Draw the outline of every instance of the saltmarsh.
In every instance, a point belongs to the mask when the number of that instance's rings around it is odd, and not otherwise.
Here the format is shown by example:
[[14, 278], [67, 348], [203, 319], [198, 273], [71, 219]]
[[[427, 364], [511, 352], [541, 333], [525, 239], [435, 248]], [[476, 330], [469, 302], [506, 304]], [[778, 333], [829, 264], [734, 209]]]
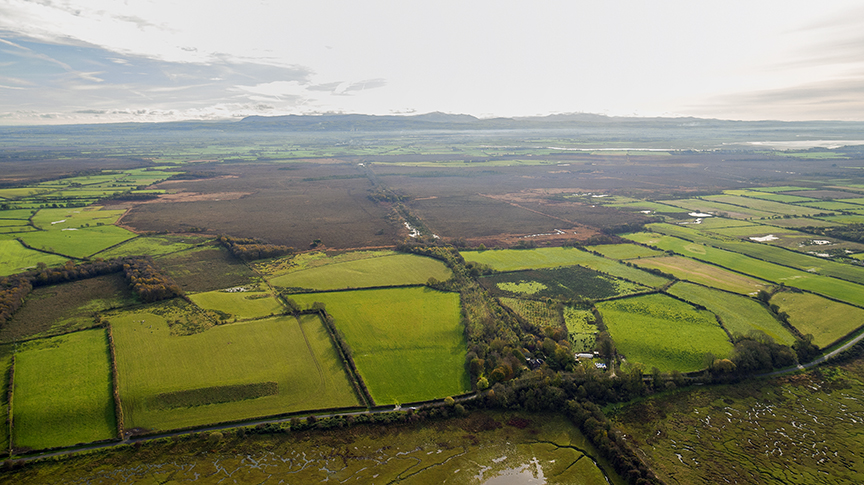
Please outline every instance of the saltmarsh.
[[460, 302], [458, 293], [446, 293], [423, 287], [321, 293], [299, 294], [292, 296], [301, 306], [309, 306], [316, 302], [325, 303], [327, 312], [334, 317], [336, 328], [342, 332], [353, 353], [353, 359], [373, 398], [378, 405], [419, 401], [461, 394], [471, 389], [465, 365], [466, 345], [463, 328], [460, 321]]
[[727, 335], [710, 312], [697, 310], [693, 306], [665, 295], [654, 294], [597, 303], [597, 307], [618, 349], [630, 364], [642, 364], [647, 370], [656, 367], [662, 371], [678, 370], [684, 372], [699, 370], [703, 365], [703, 358], [708, 351], [720, 357], [726, 357], [733, 351]]

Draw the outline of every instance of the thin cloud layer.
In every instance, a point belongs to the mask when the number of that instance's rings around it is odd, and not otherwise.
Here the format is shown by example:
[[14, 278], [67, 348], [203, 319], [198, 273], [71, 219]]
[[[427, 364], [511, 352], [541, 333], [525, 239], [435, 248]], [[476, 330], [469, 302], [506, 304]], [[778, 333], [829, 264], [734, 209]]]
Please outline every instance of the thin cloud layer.
[[90, 122], [197, 119], [235, 119], [246, 115], [345, 112], [379, 114], [441, 111], [479, 116], [527, 116], [566, 112], [591, 112], [612, 115], [672, 116], [685, 115], [740, 119], [864, 119], [859, 92], [864, 79], [864, 12], [854, 0], [838, 0], [815, 3], [801, 0], [746, 2], [741, 0], [693, 2], [683, 0], [592, 2], [552, 1], [540, 3], [481, 0], [474, 2], [406, 2], [266, 1], [144, 0], [122, 3], [111, 0], [0, 0], [0, 123]]

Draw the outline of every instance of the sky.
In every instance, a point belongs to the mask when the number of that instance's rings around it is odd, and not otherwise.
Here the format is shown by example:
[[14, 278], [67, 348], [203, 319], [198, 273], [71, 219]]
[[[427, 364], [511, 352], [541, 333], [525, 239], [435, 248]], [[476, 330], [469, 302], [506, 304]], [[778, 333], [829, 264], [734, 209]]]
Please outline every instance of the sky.
[[318, 114], [322, 113], [417, 114], [437, 111], [481, 117], [541, 116], [562, 113], [594, 113], [612, 116], [682, 116], [750, 120], [864, 120], [864, 4], [857, 0], [745, 0], [471, 1], [191, 0], [0, 0], [0, 125], [238, 119], [252, 115]]

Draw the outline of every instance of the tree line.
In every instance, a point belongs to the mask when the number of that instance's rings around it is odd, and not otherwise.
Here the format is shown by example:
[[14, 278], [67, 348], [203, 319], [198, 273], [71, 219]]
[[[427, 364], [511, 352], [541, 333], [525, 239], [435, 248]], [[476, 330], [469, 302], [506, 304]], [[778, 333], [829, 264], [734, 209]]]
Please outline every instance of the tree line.
[[287, 246], [270, 244], [256, 238], [237, 238], [224, 235], [220, 235], [217, 240], [236, 257], [244, 261], [251, 261], [261, 259], [272, 258], [286, 255], [294, 252], [294, 248]]

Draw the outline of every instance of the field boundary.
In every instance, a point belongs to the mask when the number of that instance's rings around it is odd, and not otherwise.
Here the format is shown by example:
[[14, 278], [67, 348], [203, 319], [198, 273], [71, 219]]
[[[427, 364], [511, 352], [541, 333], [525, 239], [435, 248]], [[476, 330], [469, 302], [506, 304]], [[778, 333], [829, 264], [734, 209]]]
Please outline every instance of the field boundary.
[[125, 418], [119, 393], [119, 377], [116, 362], [116, 354], [112, 328], [111, 324], [106, 322], [105, 325], [107, 341], [108, 341], [110, 363], [112, 382], [112, 392], [115, 408], [115, 416], [118, 439], [123, 439], [125, 434], [124, 426]]
[[8, 434], [9, 448], [7, 451], [10, 458], [13, 454], [13, 433], [14, 429], [13, 414], [14, 381], [15, 365], [15, 354], [12, 354], [10, 366], [7, 378], [7, 413], [6, 422]]
[[343, 348], [343, 344], [347, 347], [347, 343], [337, 334], [338, 330], [334, 326], [332, 318], [325, 310], [317, 310], [317, 314], [322, 323], [326, 328], [331, 339], [331, 343], [338, 349], [339, 353], [356, 393], [368, 410], [376, 405], [365, 383], [359, 373], [357, 369], [350, 351], [350, 348]]

